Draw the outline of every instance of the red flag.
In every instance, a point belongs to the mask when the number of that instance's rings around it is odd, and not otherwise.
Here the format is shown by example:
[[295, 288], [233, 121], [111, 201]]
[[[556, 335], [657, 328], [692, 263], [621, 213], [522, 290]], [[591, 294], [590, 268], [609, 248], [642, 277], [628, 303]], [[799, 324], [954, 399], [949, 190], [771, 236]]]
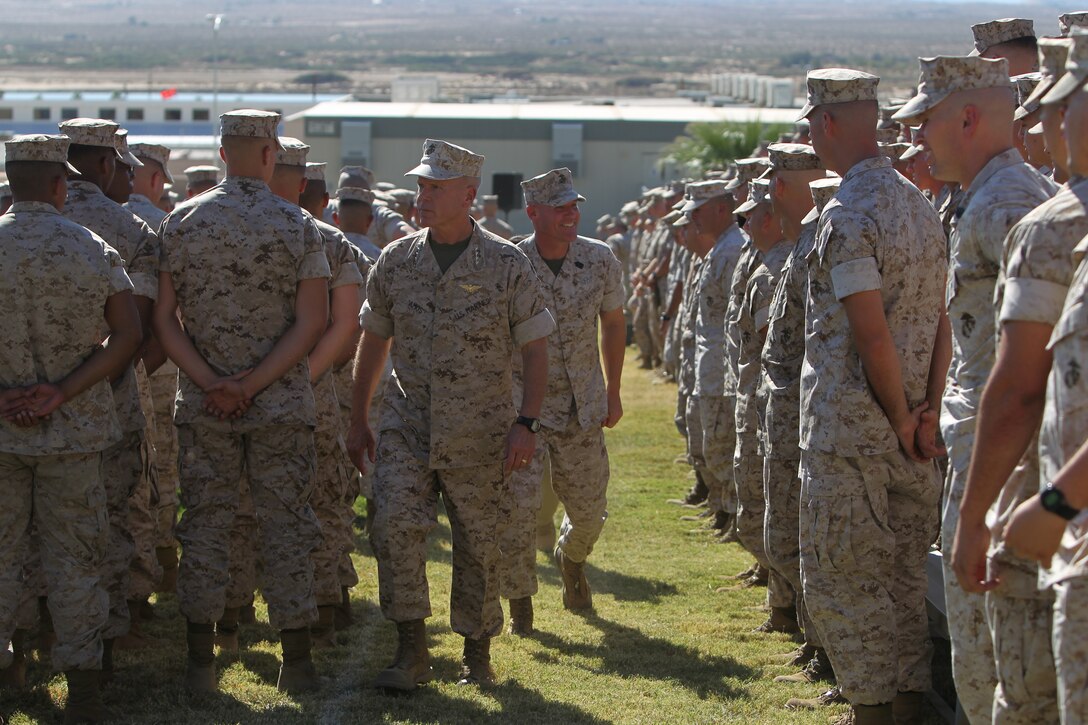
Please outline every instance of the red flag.
[[177, 87], [172, 87], [161, 91], [161, 97], [164, 99], [169, 99], [177, 94]]

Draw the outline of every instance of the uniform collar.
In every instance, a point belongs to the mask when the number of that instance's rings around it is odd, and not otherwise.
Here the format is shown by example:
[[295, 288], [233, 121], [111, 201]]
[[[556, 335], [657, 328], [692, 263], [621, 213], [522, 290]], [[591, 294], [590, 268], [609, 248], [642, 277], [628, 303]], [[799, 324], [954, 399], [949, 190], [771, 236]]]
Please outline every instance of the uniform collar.
[[892, 168], [892, 161], [887, 157], [881, 154], [876, 156], [865, 159], [857, 163], [847, 171], [843, 178], [844, 184], [852, 178], [869, 171], [882, 168]]
[[980, 188], [995, 174], [1002, 169], [1015, 165], [1025, 163], [1017, 148], [1010, 148], [998, 154], [992, 158], [985, 164], [972, 181], [968, 191], [972, 192]]
[[24, 213], [28, 212], [39, 213], [59, 214], [60, 213], [53, 205], [46, 202], [34, 201], [22, 201], [20, 202], [14, 202], [9, 209], [9, 212], [16, 213]]

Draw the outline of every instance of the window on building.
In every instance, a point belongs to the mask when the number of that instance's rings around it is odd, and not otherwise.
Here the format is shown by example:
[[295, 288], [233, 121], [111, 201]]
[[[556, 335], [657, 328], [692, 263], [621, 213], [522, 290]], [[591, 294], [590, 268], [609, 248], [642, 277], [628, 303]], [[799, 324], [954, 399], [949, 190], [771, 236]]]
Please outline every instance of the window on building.
[[339, 136], [339, 130], [337, 121], [329, 119], [306, 119], [306, 134], [309, 136], [334, 137]]
[[51, 119], [51, 108], [46, 107], [33, 108], [33, 119], [37, 121], [46, 121]]
[[13, 109], [9, 107], [0, 107], [0, 120], [13, 120]]
[[192, 119], [194, 122], [209, 121], [210, 119], [210, 109], [193, 109], [192, 114]]
[[77, 108], [68, 107], [61, 109], [61, 120], [69, 120], [74, 119], [79, 117], [79, 113]]
[[108, 120], [116, 120], [117, 116], [117, 108], [99, 108], [98, 118]]
[[181, 109], [173, 108], [169, 108], [164, 110], [164, 121], [182, 121], [182, 113]]
[[126, 111], [126, 120], [131, 121], [144, 121], [144, 109], [140, 108], [128, 108]]

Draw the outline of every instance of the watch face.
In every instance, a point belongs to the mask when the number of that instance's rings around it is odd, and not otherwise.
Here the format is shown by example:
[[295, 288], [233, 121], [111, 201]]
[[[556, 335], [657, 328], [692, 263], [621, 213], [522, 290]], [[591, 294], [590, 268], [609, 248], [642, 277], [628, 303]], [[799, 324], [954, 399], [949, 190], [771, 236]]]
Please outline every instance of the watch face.
[[1041, 498], [1044, 508], [1050, 508], [1059, 505], [1062, 501], [1063, 498], [1061, 493], [1054, 489], [1049, 489], [1042, 492]]

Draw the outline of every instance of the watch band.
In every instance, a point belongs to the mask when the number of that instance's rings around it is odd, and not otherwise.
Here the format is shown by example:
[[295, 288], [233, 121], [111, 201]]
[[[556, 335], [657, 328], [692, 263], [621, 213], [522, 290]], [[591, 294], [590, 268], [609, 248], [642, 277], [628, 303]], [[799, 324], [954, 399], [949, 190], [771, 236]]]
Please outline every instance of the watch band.
[[1061, 490], [1055, 487], [1049, 481], [1044, 489], [1039, 495], [1041, 504], [1044, 510], [1059, 516], [1067, 520], [1071, 520], [1075, 518], [1080, 514], [1080, 510], [1073, 507], [1069, 504], [1064, 494]]
[[533, 433], [537, 433], [540, 428], [540, 423], [539, 419], [518, 415], [515, 421], [515, 424], [523, 425]]

